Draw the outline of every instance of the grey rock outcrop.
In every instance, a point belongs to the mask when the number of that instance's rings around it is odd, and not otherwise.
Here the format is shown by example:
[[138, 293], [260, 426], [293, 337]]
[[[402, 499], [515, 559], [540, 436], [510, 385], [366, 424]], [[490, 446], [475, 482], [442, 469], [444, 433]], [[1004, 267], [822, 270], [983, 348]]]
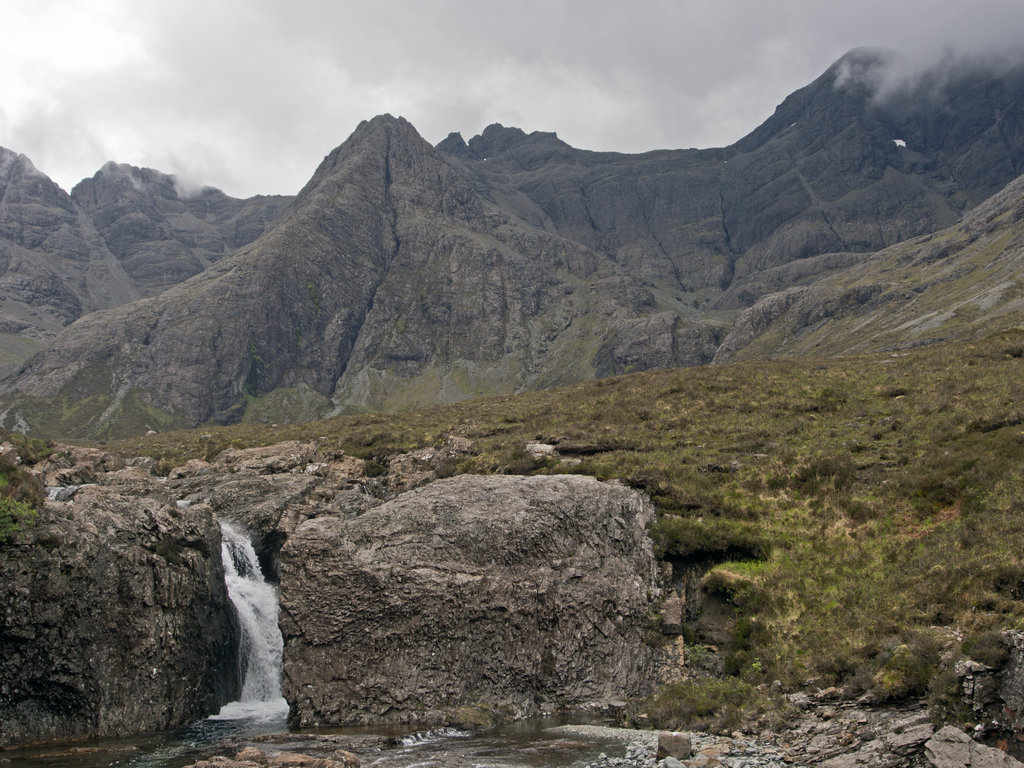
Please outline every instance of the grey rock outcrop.
[[1024, 768], [1024, 764], [1002, 751], [980, 744], [958, 728], [947, 726], [938, 731], [925, 743], [925, 755], [931, 768]]
[[647, 620], [658, 601], [657, 571], [645, 525], [654, 516], [650, 501], [636, 491], [581, 476], [435, 478], [449, 460], [473, 448], [466, 439], [453, 435], [443, 445], [395, 458], [393, 471], [368, 479], [361, 461], [314, 443], [291, 442], [256, 448], [223, 450], [209, 461], [191, 460], [163, 478], [151, 475], [153, 460], [121, 458], [97, 449], [62, 447], [33, 468], [61, 501], [48, 501], [37, 524], [1, 550], [0, 583], [0, 745], [122, 735], [174, 728], [210, 713], [237, 693], [237, 630], [225, 590], [217, 516], [245, 526], [253, 537], [265, 575], [280, 582], [280, 623], [285, 636], [284, 690], [296, 724], [474, 718], [485, 712], [516, 716], [564, 708], [621, 706], [621, 699], [645, 692], [653, 680], [654, 652], [643, 642]]
[[237, 627], [226, 594], [220, 549], [220, 530], [208, 505], [179, 509], [165, 497], [157, 480], [139, 470], [129, 468], [106, 473], [101, 484], [78, 487], [70, 502], [47, 502], [36, 525], [0, 550], [0, 744], [115, 736], [176, 728], [211, 713], [237, 693]]
[[641, 693], [650, 681], [651, 651], [643, 642], [644, 619], [656, 600], [654, 561], [644, 527], [654, 510], [638, 492], [579, 476], [525, 477], [459, 477], [435, 482], [402, 495], [355, 518], [321, 517], [306, 521], [292, 533], [281, 552], [280, 623], [285, 640], [283, 692], [291, 705], [291, 723], [301, 726], [367, 722], [452, 719], [463, 708], [490, 710], [519, 716], [562, 707], [578, 707]]
[[1000, 653], [998, 645], [990, 645], [988, 653], [978, 654], [985, 658], [985, 662], [972, 658], [960, 658], [953, 667], [959, 690], [960, 703], [989, 743], [997, 743], [1017, 758], [1024, 758], [1024, 632], [1017, 630], [1005, 630], [991, 639], [1002, 646]]
[[258, 196], [244, 200], [232, 198], [215, 188], [187, 189], [176, 177], [150, 169], [109, 162], [93, 176], [78, 183], [71, 191], [71, 199], [89, 219], [107, 248], [119, 261], [141, 296], [153, 295], [205, 269], [225, 254], [258, 238], [274, 223], [291, 198], [279, 196]]

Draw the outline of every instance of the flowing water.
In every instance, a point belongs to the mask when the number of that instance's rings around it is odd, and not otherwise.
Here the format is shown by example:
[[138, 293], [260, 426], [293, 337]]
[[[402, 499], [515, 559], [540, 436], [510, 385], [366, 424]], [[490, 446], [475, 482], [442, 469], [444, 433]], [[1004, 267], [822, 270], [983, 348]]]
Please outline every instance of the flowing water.
[[96, 741], [85, 745], [56, 745], [0, 753], [0, 759], [10, 759], [10, 768], [179, 768], [216, 755], [232, 756], [249, 743], [269, 754], [279, 751], [294, 752], [326, 758], [338, 747], [357, 753], [364, 768], [571, 768], [581, 768], [595, 761], [602, 752], [612, 757], [626, 754], [622, 741], [567, 734], [552, 728], [554, 721], [530, 721], [473, 732], [454, 729], [416, 730], [414, 726], [386, 726], [357, 729], [313, 729], [291, 733], [284, 727], [262, 727], [258, 721], [208, 719], [175, 732], [133, 739]]
[[238, 655], [243, 682], [239, 700], [225, 705], [213, 719], [227, 720], [253, 718], [264, 721], [285, 721], [289, 707], [281, 694], [280, 684], [282, 664], [283, 639], [278, 626], [278, 598], [276, 588], [264, 578], [252, 543], [246, 535], [229, 523], [221, 521], [222, 539], [222, 557], [228, 594], [238, 614], [241, 635]]
[[7, 760], [12, 768], [111, 768], [178, 768], [215, 755], [232, 755], [251, 742], [267, 752], [288, 751], [327, 757], [337, 746], [359, 753], [363, 765], [378, 768], [489, 767], [512, 766], [549, 768], [586, 765], [600, 753], [623, 754], [620, 742], [575, 738], [548, 729], [557, 723], [534, 721], [472, 733], [450, 728], [417, 731], [414, 726], [387, 726], [359, 729], [321, 729], [289, 734], [286, 722], [289, 707], [280, 690], [283, 642], [277, 623], [278, 603], [276, 588], [264, 579], [254, 548], [246, 534], [229, 523], [222, 522], [222, 556], [228, 594], [237, 612], [240, 626], [239, 664], [242, 689], [238, 700], [225, 705], [216, 715], [175, 732], [131, 739], [93, 742], [86, 745], [56, 746], [0, 752], [0, 761]]

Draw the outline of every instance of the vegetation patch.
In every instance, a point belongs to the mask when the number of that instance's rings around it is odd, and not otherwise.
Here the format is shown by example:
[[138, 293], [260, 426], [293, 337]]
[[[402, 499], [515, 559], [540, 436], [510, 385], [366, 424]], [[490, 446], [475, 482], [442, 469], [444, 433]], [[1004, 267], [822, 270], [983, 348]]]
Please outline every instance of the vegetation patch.
[[[954, 629], [967, 639], [1016, 625], [1024, 611], [1024, 516], [1024, 423], [1019, 422], [1024, 393], [1024, 359], [1005, 352], [1024, 346], [1024, 332], [1007, 332], [978, 341], [851, 358], [741, 362], [726, 366], [645, 372], [515, 396], [502, 396], [392, 414], [356, 414], [300, 425], [245, 424], [121, 440], [110, 446], [123, 453], [149, 455], [175, 466], [192, 457], [210, 458], [224, 448], [264, 445], [285, 440], [319, 440], [322, 446], [375, 462], [383, 470], [396, 454], [443, 444], [452, 434], [472, 441], [473, 451], [445, 469], [445, 473], [582, 473], [628, 484], [652, 496], [659, 515], [650, 531], [659, 555], [668, 560], [702, 559], [714, 565], [705, 584], [735, 608], [735, 630], [724, 660], [736, 683], [724, 683], [718, 697], [720, 713], [746, 695], [761, 682], [781, 681], [784, 688], [798, 688], [809, 678], [886, 700], [925, 695], [943, 702], [940, 656], [960, 652], [949, 644]], [[718, 717], [681, 704], [663, 717], [666, 723], [690, 711], [697, 720]], [[530, 441], [555, 445], [554, 456], [533, 457], [523, 449]], [[690, 698], [689, 689], [672, 688], [657, 695], [667, 708], [672, 697]]]
[[789, 712], [789, 708], [778, 698], [759, 690], [753, 685], [736, 677], [702, 677], [662, 686], [653, 695], [636, 705], [630, 718], [633, 725], [669, 730], [693, 729], [721, 733], [728, 733], [755, 720], [781, 722]]
[[[36, 476], [27, 471], [15, 453], [0, 453], [0, 545], [16, 540], [20, 533], [34, 524], [44, 500], [44, 488]], [[34, 459], [38, 457], [46, 443], [0, 431], [0, 442], [9, 442], [26, 447], [29, 456]]]

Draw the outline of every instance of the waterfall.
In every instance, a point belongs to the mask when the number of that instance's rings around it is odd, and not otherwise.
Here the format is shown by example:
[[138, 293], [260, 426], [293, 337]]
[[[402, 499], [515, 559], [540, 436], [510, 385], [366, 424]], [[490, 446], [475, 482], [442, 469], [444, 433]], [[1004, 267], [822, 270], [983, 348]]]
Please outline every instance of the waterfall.
[[278, 598], [276, 588], [264, 579], [255, 551], [249, 538], [228, 522], [221, 522], [222, 540], [222, 557], [228, 595], [237, 612], [240, 626], [239, 661], [243, 677], [242, 691], [238, 701], [227, 704], [215, 718], [226, 719], [253, 717], [262, 719], [279, 718], [287, 713], [287, 703], [281, 695], [281, 680], [283, 640], [277, 623], [278, 611]]

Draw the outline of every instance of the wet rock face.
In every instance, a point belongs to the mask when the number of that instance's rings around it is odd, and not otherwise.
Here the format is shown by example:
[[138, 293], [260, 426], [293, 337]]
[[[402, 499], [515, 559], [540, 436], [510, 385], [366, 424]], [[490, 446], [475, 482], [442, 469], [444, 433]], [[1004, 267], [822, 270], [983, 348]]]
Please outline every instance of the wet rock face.
[[303, 726], [380, 721], [418, 721], [451, 717], [461, 707], [481, 707], [522, 715], [560, 706], [577, 706], [641, 693], [651, 678], [651, 653], [643, 641], [644, 621], [656, 598], [654, 560], [644, 526], [654, 513], [649, 502], [632, 490], [579, 476], [531, 477], [459, 477], [434, 482], [402, 495], [355, 518], [321, 517], [306, 521], [292, 533], [281, 553], [280, 622], [285, 641], [283, 693], [290, 703], [292, 725]]
[[215, 711], [235, 694], [237, 630], [224, 585], [219, 528], [208, 505], [179, 510], [161, 494], [160, 482], [137, 469], [107, 474], [104, 486], [81, 486], [69, 502], [47, 502], [37, 524], [18, 541], [0, 548], [0, 745], [128, 734], [179, 727]]

